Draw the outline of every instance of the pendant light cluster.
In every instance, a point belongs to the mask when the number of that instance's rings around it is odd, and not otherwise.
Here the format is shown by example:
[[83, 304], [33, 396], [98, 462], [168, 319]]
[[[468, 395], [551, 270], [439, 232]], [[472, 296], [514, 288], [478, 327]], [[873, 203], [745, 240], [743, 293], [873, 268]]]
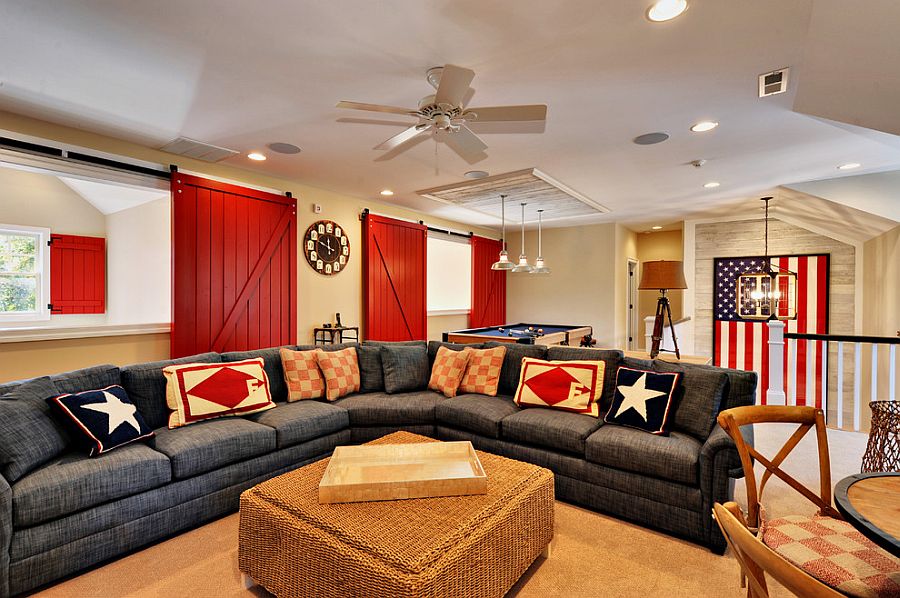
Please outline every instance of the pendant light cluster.
[[501, 194], [501, 214], [502, 224], [501, 249], [498, 261], [491, 266], [491, 270], [510, 270], [514, 273], [547, 274], [551, 273], [551, 269], [546, 266], [542, 254], [542, 210], [538, 210], [539, 223], [538, 234], [538, 256], [533, 267], [528, 262], [525, 251], [525, 211], [526, 203], [521, 203], [522, 212], [521, 225], [521, 252], [518, 259], [518, 263], [514, 264], [510, 261], [506, 247], [505, 228], [505, 203], [506, 195]]

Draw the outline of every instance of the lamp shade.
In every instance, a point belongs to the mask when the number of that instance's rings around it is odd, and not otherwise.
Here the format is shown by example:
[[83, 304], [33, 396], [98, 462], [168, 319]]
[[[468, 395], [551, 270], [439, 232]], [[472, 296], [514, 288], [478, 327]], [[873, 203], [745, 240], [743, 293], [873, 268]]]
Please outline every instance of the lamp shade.
[[644, 262], [642, 269], [642, 274], [639, 286], [639, 290], [688, 289], [683, 272], [683, 265], [681, 261], [673, 261], [661, 260]]

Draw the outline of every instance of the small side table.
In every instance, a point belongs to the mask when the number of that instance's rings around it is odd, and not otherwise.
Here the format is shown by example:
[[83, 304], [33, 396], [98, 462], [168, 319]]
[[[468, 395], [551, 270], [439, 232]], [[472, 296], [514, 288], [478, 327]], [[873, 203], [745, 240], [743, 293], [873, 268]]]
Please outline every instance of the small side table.
[[[359, 342], [359, 327], [341, 326], [343, 327], [314, 327], [314, 345], [323, 344], [321, 345], [335, 344], [335, 338], [337, 338], [337, 343], [342, 343], [346, 341], [350, 341]], [[348, 332], [352, 333], [352, 338], [344, 338]]]

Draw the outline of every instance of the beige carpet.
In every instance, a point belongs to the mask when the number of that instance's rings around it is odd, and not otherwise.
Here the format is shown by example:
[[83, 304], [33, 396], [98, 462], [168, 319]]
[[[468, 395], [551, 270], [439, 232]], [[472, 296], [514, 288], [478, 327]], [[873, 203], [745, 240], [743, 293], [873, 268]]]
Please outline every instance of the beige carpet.
[[[730, 556], [718, 557], [703, 547], [609, 517], [557, 501], [555, 537], [551, 559], [538, 559], [507, 595], [519, 598], [626, 596], [743, 596], [736, 563]], [[234, 514], [58, 584], [36, 595], [47, 598], [95, 597], [100, 598], [151, 596], [205, 598], [270, 596], [263, 588], [243, 589], [237, 567], [237, 538], [238, 516]], [[829, 431], [833, 481], [858, 472], [867, 436], [848, 432]], [[772, 516], [789, 513], [810, 513], [814, 510], [806, 500], [776, 479], [770, 482], [763, 500]], [[817, 471], [814, 440], [810, 434], [784, 466], [791, 473], [817, 488]], [[757, 431], [757, 446], [771, 456], [793, 430], [793, 426], [770, 426], [767, 431]], [[745, 502], [743, 482], [735, 487], [739, 502]], [[785, 597], [789, 593], [776, 587], [772, 595]]]

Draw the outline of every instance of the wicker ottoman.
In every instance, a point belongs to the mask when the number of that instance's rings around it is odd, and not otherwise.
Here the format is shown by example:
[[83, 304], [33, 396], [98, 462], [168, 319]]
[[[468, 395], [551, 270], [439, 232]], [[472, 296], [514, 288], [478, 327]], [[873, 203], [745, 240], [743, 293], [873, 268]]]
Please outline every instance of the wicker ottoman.
[[[549, 470], [479, 451], [479, 458], [489, 478], [487, 495], [319, 505], [317, 487], [329, 460], [325, 459], [262, 483], [242, 494], [240, 502], [239, 567], [243, 574], [279, 597], [460, 597], [502, 597], [542, 552], [546, 555], [553, 535], [554, 501], [553, 476]], [[400, 431], [377, 440], [371, 444], [427, 442], [431, 439]]]

